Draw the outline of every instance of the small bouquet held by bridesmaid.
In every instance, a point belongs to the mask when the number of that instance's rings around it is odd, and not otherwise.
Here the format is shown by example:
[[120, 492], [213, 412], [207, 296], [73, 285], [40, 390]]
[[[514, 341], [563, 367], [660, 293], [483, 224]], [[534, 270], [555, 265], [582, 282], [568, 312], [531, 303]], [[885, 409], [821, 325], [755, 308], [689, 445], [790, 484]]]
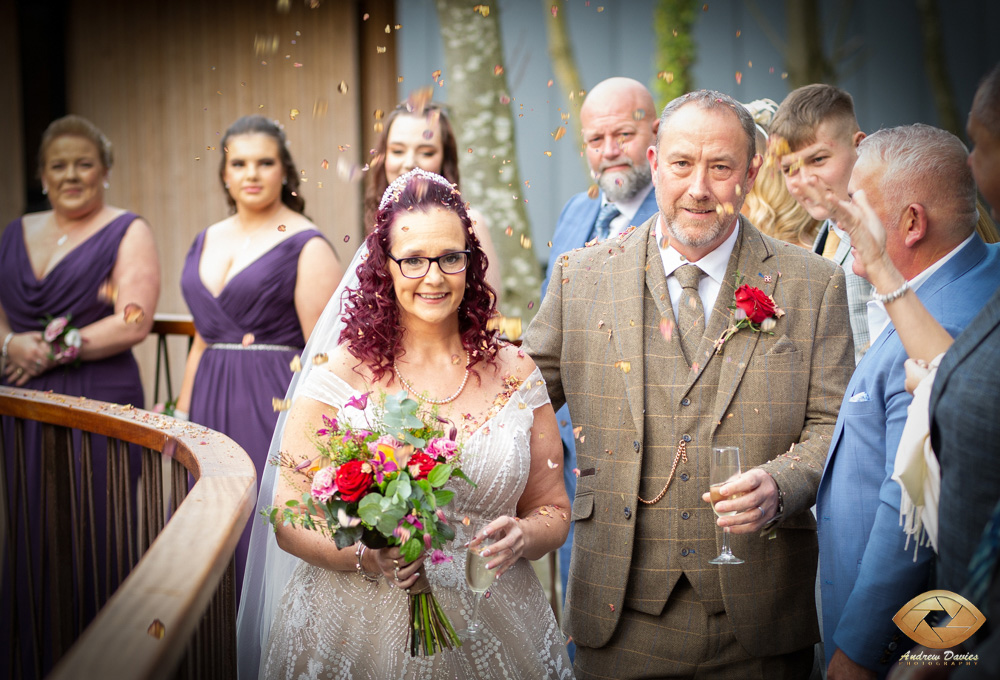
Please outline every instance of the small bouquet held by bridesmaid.
[[[285, 507], [269, 507], [263, 511], [273, 526], [289, 525], [323, 533], [342, 550], [360, 541], [373, 550], [396, 545], [409, 563], [430, 550], [432, 565], [452, 560], [440, 548], [456, 536], [442, 509], [452, 500], [456, 492], [444, 488], [454, 476], [474, 485], [459, 467], [460, 448], [456, 442], [457, 428], [452, 425], [447, 435], [438, 428], [451, 422], [436, 416], [434, 424], [428, 424], [417, 415], [418, 403], [404, 391], [386, 397], [366, 429], [356, 428], [333, 417], [323, 416], [323, 427], [315, 432], [314, 442], [319, 455], [295, 464], [284, 451], [279, 462], [289, 474], [302, 475], [311, 487], [301, 500], [287, 500]], [[410, 656], [430, 656], [441, 650], [462, 645], [454, 629], [432, 592], [425, 573], [409, 590]], [[352, 398], [344, 407], [365, 411], [368, 395]]]
[[43, 333], [43, 337], [50, 347], [49, 358], [57, 363], [79, 365], [79, 355], [83, 340], [79, 329], [71, 325], [72, 315], [68, 314], [64, 316], [54, 317], [49, 316], [45, 319], [46, 325]]

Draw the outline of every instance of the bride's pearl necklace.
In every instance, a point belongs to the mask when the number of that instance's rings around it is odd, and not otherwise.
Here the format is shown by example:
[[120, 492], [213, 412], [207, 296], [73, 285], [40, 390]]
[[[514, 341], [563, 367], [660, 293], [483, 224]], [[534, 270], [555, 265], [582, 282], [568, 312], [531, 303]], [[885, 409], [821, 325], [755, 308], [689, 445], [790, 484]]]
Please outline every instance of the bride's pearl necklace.
[[410, 394], [425, 402], [437, 405], [443, 405], [451, 402], [458, 398], [463, 391], [467, 383], [470, 371], [469, 366], [470, 359], [468, 350], [465, 351], [466, 359], [465, 374], [462, 382], [457, 391], [453, 394], [445, 399], [437, 400], [422, 396], [409, 384], [401, 374], [399, 370], [395, 358], [393, 362], [393, 369], [399, 381], [406, 389]]

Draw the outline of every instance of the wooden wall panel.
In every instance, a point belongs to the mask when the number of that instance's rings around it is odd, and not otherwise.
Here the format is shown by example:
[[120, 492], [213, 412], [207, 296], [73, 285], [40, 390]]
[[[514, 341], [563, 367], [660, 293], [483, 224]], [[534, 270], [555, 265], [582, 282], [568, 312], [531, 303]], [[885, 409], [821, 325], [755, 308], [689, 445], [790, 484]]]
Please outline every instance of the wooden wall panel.
[[5, 159], [5, 166], [0, 183], [0, 218], [3, 222], [0, 226], [0, 232], [7, 222], [22, 214], [25, 206], [25, 182], [23, 162], [22, 115], [20, 64], [15, 6], [13, 2], [0, 3], [0, 99], [5, 103], [0, 108], [0, 158]]
[[[362, 231], [360, 172], [351, 181], [338, 176], [339, 159], [345, 169], [358, 169], [362, 154], [359, 114], [358, 9], [355, 3], [327, 1], [312, 10], [307, 2], [283, 0], [178, 0], [168, 3], [137, 3], [124, 0], [77, 0], [72, 3], [68, 73], [70, 109], [93, 120], [112, 140], [116, 156], [108, 202], [143, 214], [155, 231], [164, 275], [159, 312], [186, 313], [178, 282], [184, 258], [197, 232], [228, 215], [218, 173], [221, 154], [218, 143], [227, 126], [241, 115], [258, 112], [283, 122], [293, 157], [299, 169], [307, 213], [332, 242], [343, 263], [351, 259]], [[153, 373], [153, 343], [149, 340], [137, 349], [149, 398]], [[173, 355], [175, 388], [179, 386], [183, 357], [180, 349]]]

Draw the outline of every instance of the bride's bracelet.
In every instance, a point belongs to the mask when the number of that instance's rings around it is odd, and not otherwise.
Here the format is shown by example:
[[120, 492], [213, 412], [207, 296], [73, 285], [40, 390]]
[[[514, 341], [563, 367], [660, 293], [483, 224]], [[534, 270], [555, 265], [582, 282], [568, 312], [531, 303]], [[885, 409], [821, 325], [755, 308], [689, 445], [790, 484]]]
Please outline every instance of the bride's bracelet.
[[356, 551], [356, 570], [358, 574], [371, 583], [378, 583], [380, 574], [372, 575], [364, 570], [362, 564], [363, 553], [367, 550], [367, 546], [360, 542]]

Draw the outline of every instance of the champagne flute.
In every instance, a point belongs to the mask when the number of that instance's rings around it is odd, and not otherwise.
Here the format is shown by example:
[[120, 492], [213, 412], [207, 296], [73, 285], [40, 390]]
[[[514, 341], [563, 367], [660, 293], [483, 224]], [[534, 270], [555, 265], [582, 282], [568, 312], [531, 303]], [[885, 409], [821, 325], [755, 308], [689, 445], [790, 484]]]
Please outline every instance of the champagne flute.
[[[736, 499], [743, 494], [733, 494], [724, 498], [720, 492], [721, 486], [736, 479], [741, 473], [738, 447], [715, 447], [712, 451], [710, 471], [710, 496], [713, 510], [718, 517], [736, 515], [737, 511], [729, 511], [721, 514], [715, 507], [719, 501]], [[724, 530], [722, 547], [720, 555], [708, 561], [712, 564], [741, 564], [745, 561], [734, 556], [729, 545], [729, 532]]]
[[[479, 621], [479, 610], [483, 595], [489, 588], [494, 578], [494, 571], [489, 570], [486, 566], [496, 555], [483, 556], [482, 551], [494, 543], [494, 539], [490, 536], [484, 536], [478, 545], [470, 545], [466, 558], [466, 580], [469, 587], [475, 595], [472, 619], [464, 633], [470, 636], [474, 636], [479, 632], [481, 625]], [[474, 534], [479, 532], [488, 524], [484, 522]]]

